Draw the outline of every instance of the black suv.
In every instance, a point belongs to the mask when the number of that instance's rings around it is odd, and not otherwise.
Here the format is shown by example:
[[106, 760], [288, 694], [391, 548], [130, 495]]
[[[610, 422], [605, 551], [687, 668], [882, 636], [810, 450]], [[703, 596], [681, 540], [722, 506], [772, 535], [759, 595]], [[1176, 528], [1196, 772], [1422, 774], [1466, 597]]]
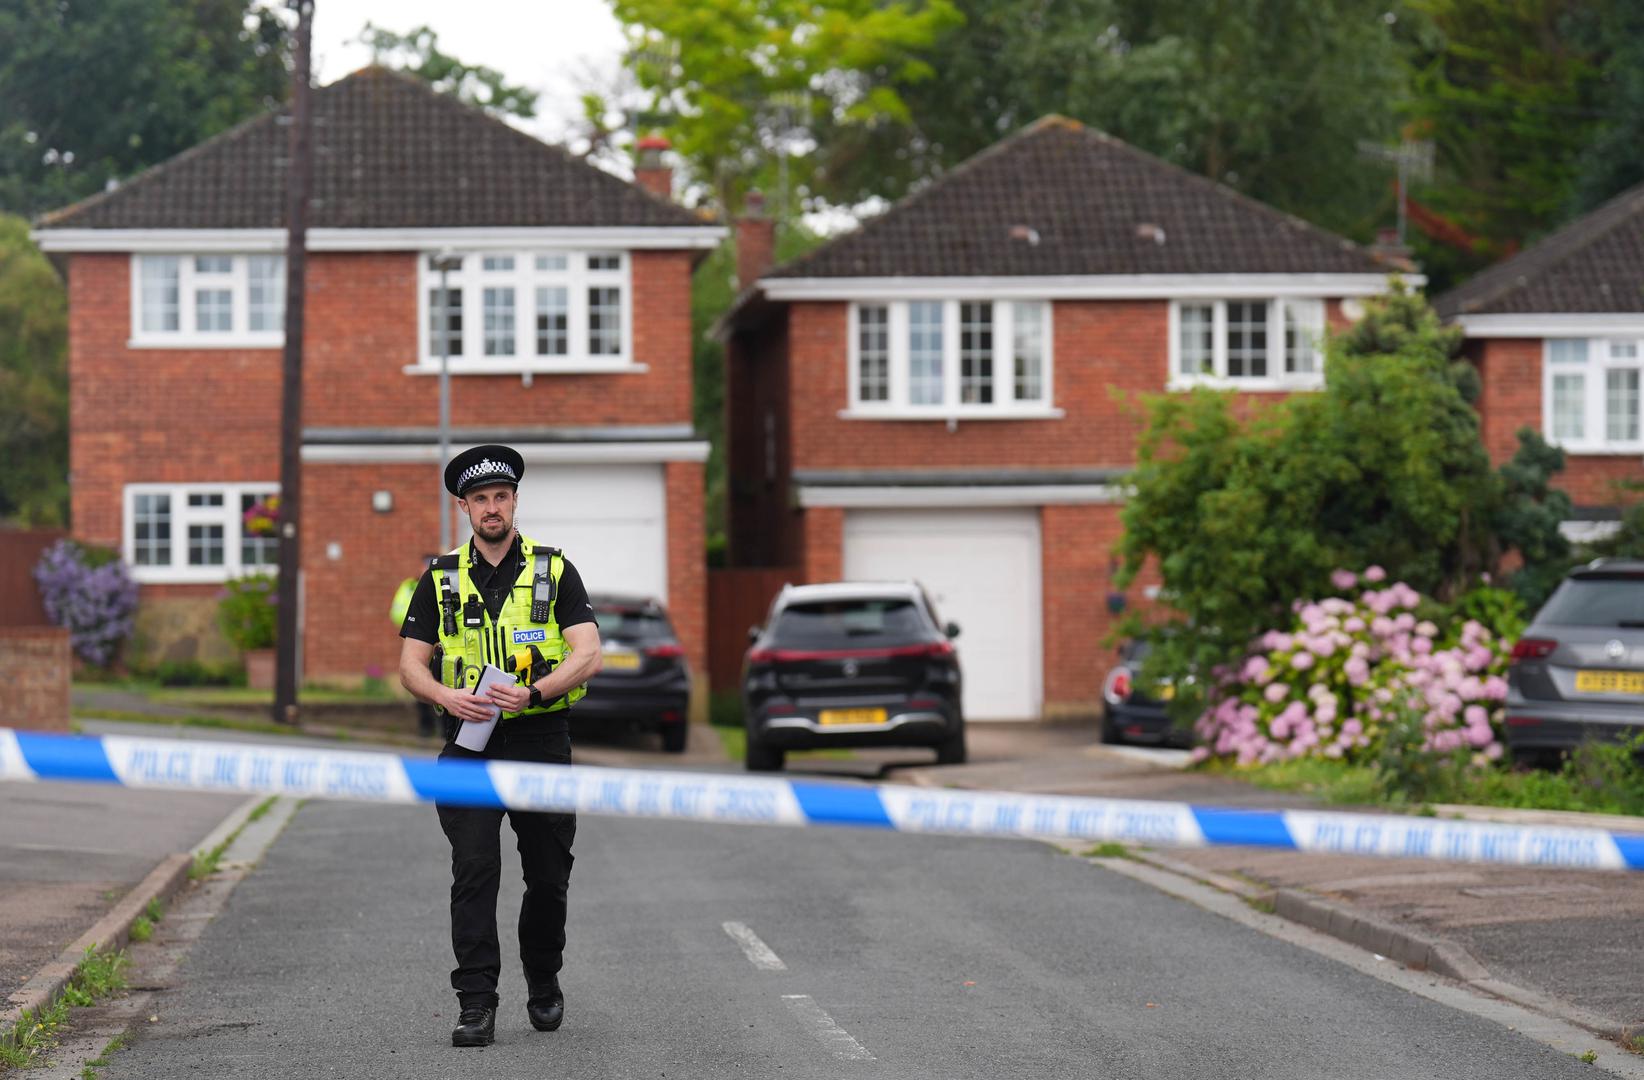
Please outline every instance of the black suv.
[[1591, 737], [1619, 739], [1644, 730], [1644, 560], [1600, 559], [1571, 572], [1536, 615], [1514, 647], [1508, 677], [1505, 721], [1508, 746], [1519, 758], [1549, 758]]
[[690, 674], [684, 651], [662, 605], [650, 597], [603, 594], [589, 597], [598, 621], [603, 649], [603, 669], [589, 681], [587, 695], [570, 712], [572, 724], [578, 729], [597, 731], [614, 723], [624, 723], [637, 730], [659, 733], [664, 751], [682, 753], [687, 745]]
[[1187, 747], [1192, 745], [1192, 731], [1174, 725], [1168, 711], [1168, 703], [1174, 695], [1174, 686], [1166, 683], [1148, 687], [1143, 685], [1142, 670], [1150, 648], [1148, 641], [1138, 639], [1127, 642], [1119, 648], [1119, 662], [1108, 672], [1103, 685], [1104, 710], [1099, 734], [1103, 743], [1124, 743], [1131, 742], [1174, 747]]
[[831, 747], [904, 746], [934, 747], [939, 763], [962, 763], [966, 755], [959, 662], [951, 639], [960, 633], [956, 625], [941, 626], [927, 596], [916, 583], [787, 585], [775, 600], [764, 627], [750, 630], [752, 645], [745, 657], [742, 694], [747, 735], [745, 763], [752, 772], [781, 769], [786, 751]]

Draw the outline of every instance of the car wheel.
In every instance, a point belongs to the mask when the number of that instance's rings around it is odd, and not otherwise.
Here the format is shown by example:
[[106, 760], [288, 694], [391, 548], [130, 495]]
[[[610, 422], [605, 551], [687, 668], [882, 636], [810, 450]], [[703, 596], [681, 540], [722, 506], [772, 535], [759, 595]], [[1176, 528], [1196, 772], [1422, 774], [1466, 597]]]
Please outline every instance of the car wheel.
[[764, 747], [749, 741], [745, 749], [745, 766], [747, 771], [758, 772], [777, 771], [783, 769], [785, 754], [783, 750]]
[[967, 749], [964, 731], [962, 730], [937, 746], [937, 763], [944, 765], [964, 764], [967, 758]]
[[674, 754], [683, 753], [687, 747], [688, 725], [684, 722], [662, 724], [660, 728], [662, 747], [665, 752]]
[[1110, 711], [1104, 710], [1100, 723], [1099, 734], [1100, 742], [1104, 744], [1119, 744], [1120, 739]]

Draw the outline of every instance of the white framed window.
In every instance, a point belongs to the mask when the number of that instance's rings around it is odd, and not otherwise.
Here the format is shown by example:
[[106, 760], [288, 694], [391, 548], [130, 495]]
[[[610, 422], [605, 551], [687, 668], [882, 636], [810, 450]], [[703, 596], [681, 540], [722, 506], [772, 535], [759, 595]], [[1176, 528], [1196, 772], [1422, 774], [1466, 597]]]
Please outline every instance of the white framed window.
[[247, 522], [264, 515], [252, 512], [278, 490], [272, 483], [201, 483], [197, 484], [129, 484], [124, 489], [122, 552], [136, 580], [147, 583], [214, 583], [253, 573], [273, 573], [278, 565], [278, 538], [270, 532], [259, 532]]
[[1212, 299], [1171, 302], [1169, 320], [1169, 385], [1173, 390], [1203, 385], [1225, 388], [1287, 390], [1323, 387], [1324, 302], [1315, 298], [1282, 297], [1269, 299]]
[[1049, 418], [1059, 415], [1052, 407], [1051, 304], [1041, 301], [998, 301], [983, 299], [864, 301], [850, 305], [848, 417], [897, 419], [916, 418]]
[[419, 299], [422, 333], [418, 361], [407, 371], [438, 371], [441, 343], [448, 347], [452, 374], [473, 373], [639, 370], [632, 357], [632, 307], [630, 258], [625, 251], [522, 251], [477, 253], [461, 256], [459, 268], [446, 272], [448, 296], [441, 298], [439, 272], [430, 265], [431, 257], [419, 260]]
[[1637, 453], [1644, 449], [1644, 341], [1634, 339], [1547, 338], [1543, 369], [1543, 430], [1549, 441], [1573, 453]]
[[131, 347], [186, 348], [272, 348], [282, 346], [285, 297], [285, 261], [282, 255], [210, 254], [135, 254], [131, 264]]

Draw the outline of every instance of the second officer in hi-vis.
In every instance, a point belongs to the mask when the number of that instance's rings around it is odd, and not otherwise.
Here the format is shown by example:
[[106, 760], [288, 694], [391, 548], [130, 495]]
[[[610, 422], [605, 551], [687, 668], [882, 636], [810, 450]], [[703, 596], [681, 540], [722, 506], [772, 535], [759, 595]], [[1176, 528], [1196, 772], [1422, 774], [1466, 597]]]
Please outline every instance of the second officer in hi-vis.
[[[517, 488], [524, 467], [521, 455], [505, 445], [485, 445], [458, 454], [445, 468], [445, 483], [474, 528], [472, 541], [434, 561], [418, 582], [402, 627], [401, 682], [412, 694], [446, 713], [446, 743], [441, 758], [569, 763], [570, 742], [566, 710], [584, 695], [586, 681], [600, 669], [601, 645], [594, 614], [579, 574], [561, 551], [514, 531]], [[567, 891], [575, 815], [440, 806], [439, 819], [452, 848], [451, 920], [456, 965], [450, 977], [462, 1010], [451, 1040], [458, 1046], [483, 1046], [493, 1041], [501, 961], [495, 912], [501, 871], [500, 824], [505, 813], [517, 837], [526, 887], [519, 922], [520, 947], [527, 989], [527, 1015], [536, 1030], [552, 1031], [562, 1023], [564, 1002], [558, 981], [565, 941]], [[463, 722], [490, 720], [495, 706], [503, 712], [482, 751], [469, 750], [453, 741]], [[492, 686], [484, 697], [472, 692], [487, 664], [518, 674], [512, 684]]]

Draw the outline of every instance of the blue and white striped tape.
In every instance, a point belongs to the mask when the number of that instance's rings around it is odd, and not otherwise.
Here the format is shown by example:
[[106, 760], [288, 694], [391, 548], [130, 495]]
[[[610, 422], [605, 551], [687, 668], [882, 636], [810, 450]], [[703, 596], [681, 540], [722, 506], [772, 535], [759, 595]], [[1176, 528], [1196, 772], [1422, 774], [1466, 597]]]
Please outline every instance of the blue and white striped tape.
[[1257, 846], [1305, 851], [1495, 864], [1600, 869], [1644, 869], [1644, 835], [1585, 828], [1495, 824], [1390, 815], [1233, 809], [1177, 803], [894, 786], [867, 786], [765, 777], [504, 762], [448, 761], [375, 752], [122, 736], [84, 737], [0, 729], [0, 780], [93, 781], [143, 788], [254, 793], [392, 803], [430, 803], [743, 824], [859, 826], [908, 832], [1125, 842], [1155, 847]]

